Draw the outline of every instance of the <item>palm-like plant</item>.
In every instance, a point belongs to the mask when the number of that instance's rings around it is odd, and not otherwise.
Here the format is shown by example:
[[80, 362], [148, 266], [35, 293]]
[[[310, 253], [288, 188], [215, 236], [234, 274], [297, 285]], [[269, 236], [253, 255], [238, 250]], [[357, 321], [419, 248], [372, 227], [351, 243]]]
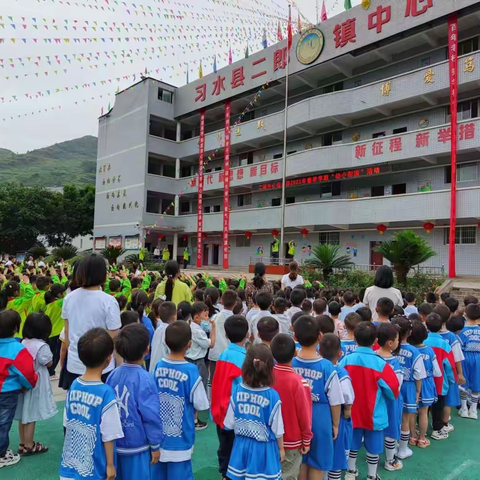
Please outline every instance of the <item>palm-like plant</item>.
[[29, 256], [33, 256], [34, 259], [38, 259], [40, 257], [46, 257], [48, 254], [47, 248], [44, 246], [39, 244], [34, 246], [29, 249], [25, 256], [28, 259]]
[[101, 253], [102, 256], [108, 261], [110, 265], [112, 265], [116, 263], [118, 258], [119, 257], [126, 252], [126, 250], [119, 246], [108, 246], [108, 247], [104, 249]]
[[340, 251], [340, 245], [322, 244], [317, 244], [312, 250], [312, 254], [314, 258], [308, 260], [305, 264], [308, 267], [322, 270], [324, 280], [328, 280], [328, 277], [332, 274], [334, 269], [342, 269], [354, 264], [347, 255], [342, 255]]
[[409, 272], [413, 267], [422, 263], [436, 255], [436, 253], [430, 246], [426, 240], [411, 230], [398, 231], [391, 240], [382, 243], [381, 246], [375, 248], [375, 251], [382, 254], [385, 258], [391, 262], [399, 283], [405, 285], [407, 281], [407, 276]]
[[152, 254], [148, 251], [144, 253], [143, 259], [141, 259], [139, 254], [131, 254], [126, 256], [123, 260], [123, 261], [127, 266], [131, 267], [135, 264], [137, 265], [141, 263], [147, 264], [148, 263], [152, 262], [153, 258]]
[[61, 258], [66, 261], [76, 256], [78, 251], [78, 248], [72, 245], [65, 245], [65, 246], [57, 248], [52, 252], [55, 261]]

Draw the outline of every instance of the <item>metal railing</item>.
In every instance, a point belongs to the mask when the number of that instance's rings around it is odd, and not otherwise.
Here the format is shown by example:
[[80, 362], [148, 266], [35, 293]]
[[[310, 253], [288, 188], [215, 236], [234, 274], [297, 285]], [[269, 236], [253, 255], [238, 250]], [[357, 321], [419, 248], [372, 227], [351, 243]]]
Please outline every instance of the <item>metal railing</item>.
[[[409, 277], [417, 273], [433, 276], [445, 276], [446, 274], [445, 266], [443, 265], [439, 267], [435, 266], [417, 266], [411, 269], [409, 273]], [[382, 265], [355, 264], [354, 264], [347, 267], [340, 269], [334, 269], [334, 273], [345, 271], [353, 271], [376, 272]]]
[[249, 256], [249, 265], [253, 265], [260, 262], [266, 265], [289, 265], [289, 263], [293, 261], [297, 262], [301, 266], [303, 266], [305, 262], [305, 259], [285, 258], [279, 258], [260, 256]]

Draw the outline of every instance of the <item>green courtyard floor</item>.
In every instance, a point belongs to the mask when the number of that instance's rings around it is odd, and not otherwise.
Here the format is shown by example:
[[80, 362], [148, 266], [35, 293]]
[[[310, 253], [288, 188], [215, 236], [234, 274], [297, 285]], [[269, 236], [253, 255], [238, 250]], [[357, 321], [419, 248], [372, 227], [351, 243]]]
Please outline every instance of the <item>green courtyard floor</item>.
[[[480, 421], [461, 419], [454, 414], [452, 422], [455, 426], [455, 430], [448, 440], [439, 442], [432, 440], [432, 444], [428, 449], [422, 450], [414, 448], [414, 456], [405, 461], [404, 469], [399, 472], [391, 473], [379, 468], [379, 473], [384, 480], [480, 480]], [[37, 425], [36, 439], [50, 447], [50, 452], [34, 457], [23, 458], [16, 466], [0, 469], [0, 480], [53, 480], [58, 478], [58, 471], [63, 439], [62, 416], [60, 412], [55, 418]], [[218, 444], [214, 425], [210, 424], [207, 429], [197, 433], [193, 464], [195, 475], [195, 480], [221, 480], [217, 468], [216, 450]], [[358, 462], [361, 480], [366, 478], [366, 467], [364, 455], [360, 455]], [[11, 447], [16, 448], [18, 444], [17, 428], [14, 424], [10, 438]], [[63, 404], [59, 403], [60, 411]]]

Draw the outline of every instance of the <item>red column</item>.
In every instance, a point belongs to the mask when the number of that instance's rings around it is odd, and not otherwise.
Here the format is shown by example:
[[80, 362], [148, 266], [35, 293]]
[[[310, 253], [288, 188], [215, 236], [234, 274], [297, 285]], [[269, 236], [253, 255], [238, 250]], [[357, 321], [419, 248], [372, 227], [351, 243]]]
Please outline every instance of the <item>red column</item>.
[[456, 247], [455, 243], [456, 215], [456, 183], [457, 167], [456, 163], [457, 159], [457, 109], [458, 77], [458, 22], [456, 14], [448, 18], [448, 42], [450, 85], [450, 101], [451, 123], [451, 197], [450, 220], [449, 251], [449, 278], [456, 278]]
[[197, 219], [197, 259], [196, 264], [197, 268], [202, 268], [202, 263], [203, 247], [202, 243], [203, 229], [203, 199], [204, 177], [204, 153], [205, 131], [205, 111], [203, 108], [200, 112], [200, 124], [199, 147], [199, 159], [198, 182], [198, 196]]
[[229, 200], [230, 178], [230, 143], [231, 145], [230, 131], [231, 101], [227, 100], [225, 104], [225, 134], [224, 132], [225, 139], [224, 162], [224, 176], [223, 211], [223, 269], [229, 269], [229, 225], [230, 209]]

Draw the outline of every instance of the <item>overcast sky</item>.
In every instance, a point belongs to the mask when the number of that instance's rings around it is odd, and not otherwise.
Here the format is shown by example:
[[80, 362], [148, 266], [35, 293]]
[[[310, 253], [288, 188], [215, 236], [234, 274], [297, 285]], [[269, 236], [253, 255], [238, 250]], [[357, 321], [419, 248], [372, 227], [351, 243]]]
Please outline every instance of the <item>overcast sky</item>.
[[[204, 75], [213, 70], [213, 55], [217, 55], [218, 69], [228, 63], [229, 42], [231, 41], [234, 60], [243, 57], [248, 38], [250, 52], [260, 50], [264, 25], [267, 29], [270, 46], [276, 39], [277, 18], [287, 18], [288, 0], [196, 0], [40, 0], [0, 0], [0, 49], [0, 148], [5, 148], [21, 153], [85, 135], [97, 135], [97, 120], [102, 107], [106, 110], [109, 103], [113, 106], [116, 88], [122, 90], [139, 79], [139, 74], [147, 68], [151, 76], [178, 86], [186, 82], [187, 62], [191, 81], [198, 77], [198, 66], [201, 58]], [[302, 15], [314, 23], [316, 16], [316, 0], [295, 0]], [[344, 0], [325, 0], [329, 17], [343, 11]], [[297, 20], [297, 8], [292, 9], [293, 21]], [[165, 18], [173, 13], [184, 18]], [[352, 4], [357, 5], [361, 0], [353, 0]], [[83, 38], [98, 39], [85, 42]], [[201, 18], [208, 14], [212, 18]]]

